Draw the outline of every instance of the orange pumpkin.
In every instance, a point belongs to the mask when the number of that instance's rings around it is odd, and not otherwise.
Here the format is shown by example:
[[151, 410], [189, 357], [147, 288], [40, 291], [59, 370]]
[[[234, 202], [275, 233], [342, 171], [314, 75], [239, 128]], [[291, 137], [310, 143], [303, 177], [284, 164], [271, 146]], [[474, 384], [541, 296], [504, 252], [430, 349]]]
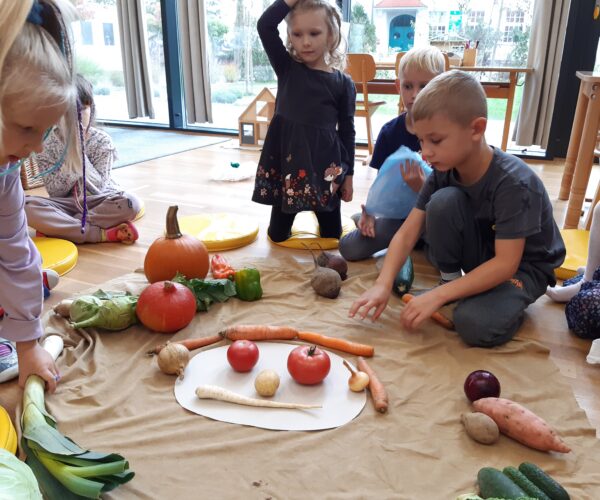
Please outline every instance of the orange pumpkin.
[[183, 235], [180, 231], [177, 216], [178, 206], [170, 206], [166, 218], [166, 233], [164, 237], [157, 238], [149, 248], [146, 254], [144, 264], [144, 272], [149, 282], [153, 283], [173, 279], [177, 273], [183, 274], [188, 279], [196, 278], [205, 279], [209, 269], [209, 256], [207, 248], [201, 240], [189, 235]]
[[150, 285], [141, 292], [136, 307], [136, 314], [140, 322], [151, 330], [162, 333], [173, 333], [185, 327], [191, 322], [195, 315], [197, 307], [195, 296], [186, 286], [168, 281], [162, 281]]

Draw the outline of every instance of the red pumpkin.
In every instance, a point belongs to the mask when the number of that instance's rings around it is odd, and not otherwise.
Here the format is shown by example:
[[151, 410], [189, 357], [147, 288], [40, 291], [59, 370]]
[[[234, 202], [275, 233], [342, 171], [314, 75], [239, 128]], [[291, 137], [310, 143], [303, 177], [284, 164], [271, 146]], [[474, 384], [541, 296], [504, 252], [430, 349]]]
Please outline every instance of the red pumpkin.
[[192, 320], [196, 312], [196, 301], [194, 295], [186, 286], [168, 281], [161, 281], [150, 285], [143, 290], [139, 297], [136, 308], [136, 314], [141, 323], [151, 330], [163, 333], [173, 333], [187, 326]]
[[170, 206], [166, 218], [166, 233], [164, 237], [160, 237], [153, 242], [146, 254], [144, 264], [144, 273], [150, 283], [173, 279], [177, 273], [183, 274], [188, 279], [196, 278], [205, 279], [209, 269], [209, 256], [207, 248], [201, 240], [189, 235], [183, 235], [180, 231], [177, 216], [178, 206]]

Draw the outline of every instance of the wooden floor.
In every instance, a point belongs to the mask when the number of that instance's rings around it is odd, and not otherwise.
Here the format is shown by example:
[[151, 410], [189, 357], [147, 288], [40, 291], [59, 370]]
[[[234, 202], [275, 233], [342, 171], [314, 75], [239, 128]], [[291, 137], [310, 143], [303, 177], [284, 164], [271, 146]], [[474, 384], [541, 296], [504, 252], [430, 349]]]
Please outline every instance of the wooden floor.
[[[262, 258], [293, 253], [302, 261], [308, 258], [305, 251], [285, 250], [269, 243], [266, 237], [270, 208], [250, 202], [253, 180], [238, 182], [215, 182], [210, 180], [211, 168], [230, 169], [230, 162], [257, 161], [258, 152], [237, 149], [236, 140], [138, 164], [115, 170], [114, 177], [128, 190], [135, 192], [146, 204], [146, 215], [136, 223], [140, 233], [140, 239], [132, 246], [105, 243], [79, 246], [79, 264], [63, 278], [45, 305], [46, 310], [60, 300], [143, 266], [144, 255], [149, 245], [162, 234], [167, 206], [178, 204], [180, 216], [208, 212], [228, 212], [248, 214], [256, 218], [260, 227], [259, 237], [252, 245], [227, 253], [232, 260], [238, 256]], [[547, 297], [542, 297], [528, 309], [528, 317], [518, 336], [536, 339], [551, 350], [551, 357], [571, 384], [576, 397], [600, 437], [600, 366], [589, 366], [585, 361], [590, 342], [579, 339], [568, 331], [564, 314], [564, 306], [552, 303]], [[554, 205], [556, 220], [561, 227], [567, 203], [557, 200], [564, 161], [544, 162], [529, 162], [544, 181]], [[355, 175], [355, 200], [342, 207], [343, 215], [350, 215], [358, 211], [376, 174], [373, 169], [363, 166], [358, 158]], [[415, 264], [418, 279], [435, 280], [434, 270], [417, 254]], [[44, 190], [36, 189], [27, 194], [41, 194]]]

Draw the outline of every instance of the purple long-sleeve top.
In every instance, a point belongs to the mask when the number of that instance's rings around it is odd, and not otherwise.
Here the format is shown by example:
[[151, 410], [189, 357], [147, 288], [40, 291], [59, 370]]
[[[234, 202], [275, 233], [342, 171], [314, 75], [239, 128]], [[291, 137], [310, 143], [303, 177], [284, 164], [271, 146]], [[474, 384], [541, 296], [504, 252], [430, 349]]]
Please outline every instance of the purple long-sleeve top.
[[[43, 293], [40, 255], [28, 234], [26, 217], [24, 209], [25, 198], [20, 179], [19, 168], [8, 174], [0, 177], [0, 304], [5, 310], [4, 318], [0, 322], [0, 337], [14, 341], [25, 341], [39, 338], [43, 332], [40, 316], [42, 311]], [[0, 167], [0, 172], [4, 171], [8, 166]]]

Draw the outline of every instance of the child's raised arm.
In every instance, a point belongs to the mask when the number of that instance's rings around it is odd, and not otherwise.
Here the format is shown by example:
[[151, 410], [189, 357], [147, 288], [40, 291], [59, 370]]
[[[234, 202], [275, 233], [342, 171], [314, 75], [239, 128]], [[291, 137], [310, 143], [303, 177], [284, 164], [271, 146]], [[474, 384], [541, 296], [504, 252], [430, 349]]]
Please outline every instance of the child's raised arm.
[[259, 19], [257, 23], [257, 28], [259, 36], [272, 67], [278, 77], [284, 74], [291, 62], [291, 57], [287, 51], [279, 35], [278, 26], [285, 18], [289, 12], [291, 7], [287, 2], [293, 2], [294, 6], [297, 0], [276, 0], [272, 5], [268, 7]]

